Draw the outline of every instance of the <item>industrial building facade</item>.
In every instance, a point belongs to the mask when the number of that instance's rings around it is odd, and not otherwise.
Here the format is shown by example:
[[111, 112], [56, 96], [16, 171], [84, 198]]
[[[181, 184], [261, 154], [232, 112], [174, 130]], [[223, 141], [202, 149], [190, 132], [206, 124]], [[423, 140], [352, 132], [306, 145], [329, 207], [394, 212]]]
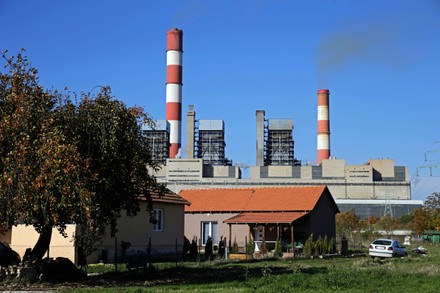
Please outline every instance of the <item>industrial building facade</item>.
[[311, 186], [322, 185], [327, 186], [338, 206], [341, 211], [354, 210], [363, 220], [367, 217], [382, 217], [386, 208], [391, 208], [394, 217], [399, 217], [410, 213], [412, 209], [420, 207], [423, 201], [411, 201], [411, 187], [406, 166], [396, 166], [393, 159], [372, 159], [361, 165], [347, 165], [344, 159], [329, 157], [322, 157], [322, 152], [318, 151], [321, 160], [320, 164], [302, 165], [300, 161], [295, 158], [294, 148], [293, 129], [293, 123], [291, 119], [265, 119], [265, 111], [256, 110], [256, 166], [250, 166], [250, 178], [241, 178], [241, 167], [232, 165], [226, 158], [224, 136], [224, 122], [220, 120], [196, 120], [196, 114], [193, 107], [189, 108], [187, 115], [187, 158], [168, 158], [160, 171], [155, 174], [159, 182], [166, 183], [169, 189], [177, 193], [189, 189], [214, 188], [238, 188], [272, 186]]

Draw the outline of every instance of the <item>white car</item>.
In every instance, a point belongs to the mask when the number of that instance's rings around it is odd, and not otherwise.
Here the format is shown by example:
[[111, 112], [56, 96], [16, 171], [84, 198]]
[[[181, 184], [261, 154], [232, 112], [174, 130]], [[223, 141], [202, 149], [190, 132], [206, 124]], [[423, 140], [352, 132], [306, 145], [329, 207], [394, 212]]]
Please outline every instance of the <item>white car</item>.
[[390, 239], [377, 239], [372, 242], [369, 247], [369, 254], [374, 260], [374, 257], [388, 258], [395, 257], [402, 257], [407, 255], [407, 252], [404, 246], [400, 245], [402, 244], [396, 240]]

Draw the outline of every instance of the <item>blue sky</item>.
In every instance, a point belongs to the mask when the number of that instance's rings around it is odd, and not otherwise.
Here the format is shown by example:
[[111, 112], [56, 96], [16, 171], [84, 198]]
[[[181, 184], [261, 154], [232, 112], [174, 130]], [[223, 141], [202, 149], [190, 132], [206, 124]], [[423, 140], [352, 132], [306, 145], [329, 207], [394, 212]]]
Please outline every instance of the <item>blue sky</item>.
[[440, 104], [439, 91], [440, 65], [440, 0], [411, 1], [407, 0], [314, 0], [268, 1], [256, 0], [212, 1], [197, 0], [181, 1], [97, 1], [0, 0], [1, 50], [8, 50], [12, 56], [24, 47], [31, 62], [39, 71], [41, 83], [47, 88], [62, 89], [65, 85], [73, 92], [87, 92], [97, 85], [110, 85], [115, 96], [130, 106], [142, 106], [156, 119], [165, 119], [166, 31], [175, 27], [183, 30], [183, 117], [190, 105], [195, 105], [196, 119], [224, 119], [226, 129], [227, 157], [235, 163], [255, 165], [255, 110], [266, 110], [266, 118], [292, 118], [294, 123], [295, 156], [304, 162], [316, 160], [317, 90], [323, 88], [330, 89], [331, 149], [332, 156], [345, 159], [347, 164], [362, 164], [373, 158], [393, 158], [396, 164], [408, 166], [413, 199], [423, 199], [432, 192], [440, 190], [440, 168], [433, 169], [431, 177], [428, 167], [417, 170], [419, 166], [440, 165], [440, 150], [439, 123]]

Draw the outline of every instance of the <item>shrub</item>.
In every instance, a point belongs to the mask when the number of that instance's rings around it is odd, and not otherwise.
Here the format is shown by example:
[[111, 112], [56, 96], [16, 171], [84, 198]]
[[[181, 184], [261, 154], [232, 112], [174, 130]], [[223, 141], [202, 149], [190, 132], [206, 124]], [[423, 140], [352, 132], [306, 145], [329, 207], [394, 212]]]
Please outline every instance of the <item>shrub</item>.
[[253, 245], [255, 245], [253, 241], [251, 240], [248, 242], [246, 242], [246, 252], [248, 255], [252, 255], [254, 252], [255, 246]]
[[235, 237], [231, 248], [231, 253], [237, 253], [239, 252], [239, 248], [237, 242]]
[[274, 254], [275, 257], [281, 257], [282, 255], [282, 247], [280, 239], [279, 238], [276, 242]]
[[315, 241], [314, 246], [314, 250], [315, 254], [320, 255], [323, 253], [322, 248], [323, 239], [322, 239], [321, 235], [319, 235], [317, 240]]
[[306, 257], [310, 257], [314, 253], [314, 249], [313, 232], [306, 241], [304, 248], [304, 253]]
[[328, 250], [329, 245], [329, 241], [327, 235], [325, 235], [322, 242], [322, 254], [328, 254], [329, 252], [329, 248]]

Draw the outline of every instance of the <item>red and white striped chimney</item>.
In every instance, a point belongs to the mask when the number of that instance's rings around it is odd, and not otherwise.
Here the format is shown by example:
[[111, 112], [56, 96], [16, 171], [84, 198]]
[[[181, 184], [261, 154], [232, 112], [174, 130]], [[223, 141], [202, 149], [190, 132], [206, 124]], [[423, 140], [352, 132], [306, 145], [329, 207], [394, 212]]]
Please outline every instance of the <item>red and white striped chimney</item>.
[[330, 156], [330, 130], [329, 107], [329, 90], [325, 89], [322, 89], [317, 91], [318, 97], [318, 109], [317, 118], [318, 122], [317, 139], [317, 163], [320, 164], [323, 159], [328, 159]]
[[170, 124], [170, 141], [169, 158], [175, 158], [181, 147], [181, 137], [182, 97], [182, 47], [183, 49], [182, 43], [183, 31], [176, 28], [173, 28], [167, 32], [167, 49], [166, 53], [167, 57], [166, 84], [166, 119]]

